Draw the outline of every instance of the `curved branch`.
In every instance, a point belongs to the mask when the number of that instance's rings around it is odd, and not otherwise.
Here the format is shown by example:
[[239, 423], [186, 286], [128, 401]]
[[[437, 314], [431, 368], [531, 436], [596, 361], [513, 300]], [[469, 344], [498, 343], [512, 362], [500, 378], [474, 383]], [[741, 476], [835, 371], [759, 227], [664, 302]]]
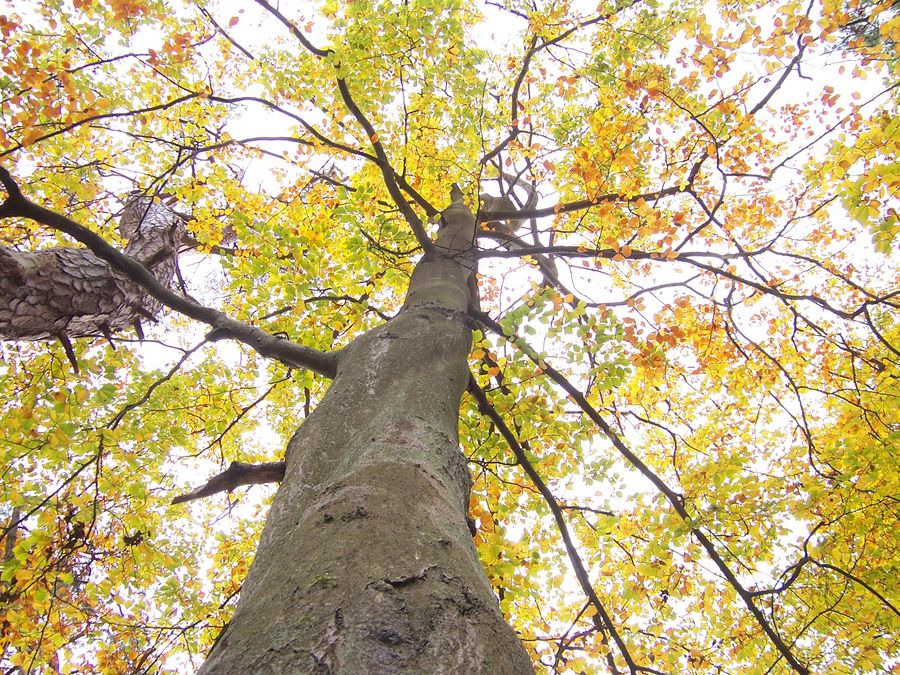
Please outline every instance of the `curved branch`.
[[106, 424], [107, 429], [115, 430], [129, 412], [138, 408], [149, 400], [154, 391], [160, 386], [172, 378], [186, 361], [204, 345], [208, 342], [205, 338], [201, 342], [184, 352], [179, 360], [170, 368], [168, 372], [160, 377], [148, 386], [144, 393], [135, 400], [128, 403]]
[[858, 577], [842, 569], [827, 563], [821, 562], [814, 559], [809, 559], [809, 563], [821, 568], [830, 570], [859, 585], [868, 591], [895, 614], [900, 618], [900, 610], [885, 597], [870, 585]]
[[503, 220], [541, 218], [558, 214], [585, 210], [604, 203], [632, 203], [640, 201], [649, 202], [680, 194], [688, 193], [691, 185], [702, 165], [703, 160], [699, 160], [691, 169], [687, 177], [682, 185], [665, 188], [655, 191], [628, 196], [617, 193], [609, 193], [590, 198], [569, 202], [559, 203], [553, 206], [538, 209], [506, 210], [499, 210], [491, 213], [491, 218], [497, 220]]
[[[800, 72], [800, 64], [807, 45], [803, 41], [803, 35], [800, 35], [796, 41], [797, 53], [794, 57], [787, 65], [779, 78], [759, 102], [749, 111], [748, 115], [754, 115], [764, 108], [779, 89], [780, 89], [794, 69]], [[804, 16], [808, 18], [813, 6], [813, 1], [811, 0], [806, 9]]]
[[[433, 244], [424, 227], [422, 222], [403, 195], [392, 166], [374, 128], [353, 99], [346, 82], [343, 78], [336, 78], [339, 90], [345, 105], [366, 133], [376, 154], [378, 167], [381, 171], [386, 187], [415, 235], [418, 242], [427, 253], [432, 252]], [[437, 211], [431, 207], [434, 216]]]
[[104, 119], [130, 117], [145, 113], [168, 109], [189, 100], [199, 97], [199, 93], [192, 92], [183, 96], [155, 105], [134, 110], [91, 115], [80, 120], [73, 122], [53, 131], [43, 135], [27, 143], [19, 143], [0, 153], [0, 159], [28, 145], [33, 145], [40, 142], [68, 132], [78, 127]]
[[[243, 96], [227, 97], [211, 94], [206, 97], [211, 101], [226, 104], [256, 103], [274, 112], [284, 115], [300, 124], [308, 133], [325, 146], [344, 152], [350, 155], [357, 156], [377, 163], [377, 158], [371, 154], [327, 137], [320, 132], [301, 116], [266, 99], [256, 96]], [[295, 142], [305, 142], [296, 138]]]
[[[481, 158], [479, 165], [484, 166], [501, 152], [522, 133], [518, 123], [519, 96], [521, 87], [527, 76], [533, 58], [540, 52], [563, 42], [567, 37], [584, 28], [608, 20], [614, 16], [640, 2], [642, 0], [627, 0], [611, 12], [599, 14], [589, 19], [582, 20], [575, 25], [552, 38], [541, 38], [536, 33], [531, 36], [511, 92], [510, 101], [510, 131], [507, 136]], [[503, 8], [516, 15], [527, 19], [527, 17], [509, 8]]]

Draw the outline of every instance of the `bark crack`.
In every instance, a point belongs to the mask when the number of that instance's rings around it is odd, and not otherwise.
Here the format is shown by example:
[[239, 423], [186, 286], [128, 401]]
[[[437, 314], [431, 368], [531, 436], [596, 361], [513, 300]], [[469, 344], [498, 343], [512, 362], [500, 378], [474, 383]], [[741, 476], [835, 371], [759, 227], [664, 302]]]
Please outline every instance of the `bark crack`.
[[339, 640], [341, 631], [344, 627], [343, 611], [338, 606], [324, 633], [316, 648], [309, 653], [315, 664], [314, 672], [329, 675], [339, 671], [339, 665], [336, 653], [336, 646]]
[[401, 588], [423, 580], [427, 577], [428, 572], [433, 569], [437, 569], [435, 565], [430, 565], [423, 568], [419, 571], [410, 575], [394, 579], [383, 579], [384, 582], [395, 588]]

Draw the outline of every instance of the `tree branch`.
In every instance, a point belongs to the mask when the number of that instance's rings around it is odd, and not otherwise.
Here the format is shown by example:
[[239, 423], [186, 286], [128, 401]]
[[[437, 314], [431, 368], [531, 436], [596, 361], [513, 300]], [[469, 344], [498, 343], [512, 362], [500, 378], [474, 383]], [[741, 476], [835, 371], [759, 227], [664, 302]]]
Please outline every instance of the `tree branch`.
[[695, 525], [686, 508], [683, 496], [671, 488], [625, 444], [612, 427], [577, 388], [563, 375], [550, 365], [519, 337], [509, 334], [486, 313], [470, 309], [469, 313], [486, 327], [516, 347], [562, 389], [566, 394], [603, 433], [619, 453], [651, 483], [663, 495], [677, 515], [688, 525], [690, 533], [697, 539], [715, 565], [741, 599], [774, 646], [795, 672], [806, 675], [810, 672], [807, 666], [801, 663], [756, 604], [752, 595], [739, 581], [705, 532]]
[[345, 105], [366, 133], [378, 159], [377, 164], [381, 171], [386, 187], [424, 250], [427, 254], [433, 250], [433, 244], [425, 229], [421, 220], [412, 209], [404, 196], [396, 179], [396, 173], [393, 169], [375, 130], [371, 123], [362, 112], [353, 99], [346, 82], [343, 78], [336, 78], [339, 90]]
[[553, 206], [538, 209], [504, 210], [492, 211], [490, 217], [495, 220], [523, 219], [541, 218], [558, 214], [585, 210], [604, 203], [616, 202], [621, 203], [631, 203], [639, 201], [651, 202], [666, 197], [687, 193], [702, 164], [702, 160], [693, 166], [683, 186], [673, 186], [653, 192], [643, 193], [631, 196], [627, 196], [616, 193], [609, 193], [586, 199], [569, 202], [559, 203]]
[[[375, 153], [375, 157], [366, 154], [380, 169], [387, 189], [402, 214], [412, 230], [417, 240], [427, 254], [433, 250], [433, 244], [425, 229], [424, 225], [403, 194], [404, 190], [424, 209], [429, 217], [437, 216], [438, 211], [407, 183], [403, 177], [394, 170], [373, 126], [354, 100], [345, 79], [336, 75], [335, 79], [344, 104], [365, 132]], [[320, 58], [326, 58], [335, 52], [330, 49], [321, 49], [312, 44], [303, 34], [301, 30], [275, 7], [265, 0], [254, 0], [262, 7], [280, 21], [309, 52]]]
[[230, 492], [241, 486], [279, 482], [283, 479], [285, 470], [285, 461], [281, 461], [256, 464], [232, 461], [227, 470], [209, 479], [206, 484], [189, 492], [175, 497], [172, 501], [173, 505], [187, 502], [206, 497], [224, 491]]
[[598, 597], [571, 536], [562, 511], [555, 497], [530, 462], [521, 443], [490, 402], [485, 392], [477, 383], [474, 377], [471, 373], [467, 389], [474, 398], [481, 413], [489, 417], [506, 441], [520, 465], [542, 496], [550, 509], [556, 523], [577, 579], [583, 591], [597, 612], [593, 621], [596, 629], [604, 634], [609, 633], [617, 645], [631, 672], [644, 672], [659, 673], [659, 671], [636, 664], [631, 656], [627, 646], [612, 621], [611, 617]]
[[[30, 141], [27, 145], [34, 145], [43, 141], [68, 132], [74, 129], [100, 120], [135, 116], [140, 114], [165, 110], [198, 97], [199, 93], [192, 92], [183, 96], [155, 105], [134, 110], [91, 115], [66, 125]], [[26, 143], [18, 143], [0, 153], [0, 159], [26, 146]]]
[[254, 60], [254, 56], [246, 49], [233, 39], [220, 25], [206, 8], [201, 6], [197, 8], [212, 24], [218, 32], [236, 48], [244, 54], [249, 59]]

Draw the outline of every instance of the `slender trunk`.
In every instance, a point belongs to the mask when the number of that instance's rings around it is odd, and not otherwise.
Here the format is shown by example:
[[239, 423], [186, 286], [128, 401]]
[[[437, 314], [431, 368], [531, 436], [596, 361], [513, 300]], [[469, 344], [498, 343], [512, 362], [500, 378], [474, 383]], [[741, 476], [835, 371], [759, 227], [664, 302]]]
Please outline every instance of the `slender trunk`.
[[469, 212], [444, 212], [448, 225], [439, 233], [434, 252], [416, 266], [404, 309], [388, 323], [360, 337], [341, 352], [337, 375], [323, 400], [292, 438], [287, 448], [285, 476], [270, 511], [261, 541], [234, 616], [200, 671], [204, 673], [531, 673], [531, 661], [505, 620], [479, 562], [466, 521], [470, 479], [458, 442], [459, 403], [468, 381], [467, 357], [471, 340], [465, 317], [474, 222]]

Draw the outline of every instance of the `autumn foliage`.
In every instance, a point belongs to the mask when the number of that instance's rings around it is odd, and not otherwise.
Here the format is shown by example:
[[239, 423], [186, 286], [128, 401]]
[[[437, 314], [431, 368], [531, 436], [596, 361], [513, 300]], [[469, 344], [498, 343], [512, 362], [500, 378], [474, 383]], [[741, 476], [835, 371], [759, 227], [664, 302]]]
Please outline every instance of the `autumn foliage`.
[[[412, 270], [455, 182], [476, 211], [481, 192], [524, 200], [526, 184], [541, 196], [512, 237], [487, 228], [479, 243], [479, 308], [473, 307], [472, 383], [460, 419], [461, 440], [475, 482], [470, 507], [479, 554], [504, 611], [540, 672], [886, 672], [900, 664], [900, 502], [900, 273], [899, 18], [892, 0], [742, 2], [393, 0], [293, 3], [136, 0], [13, 2], [0, 17], [0, 162], [28, 198], [126, 248], [116, 229], [126, 193], [136, 188], [174, 205], [191, 235], [179, 255], [174, 291], [272, 335], [323, 351], [337, 349], [397, 312]], [[279, 461], [287, 439], [324, 393], [329, 380], [236, 343], [211, 340], [208, 327], [168, 310], [143, 331], [72, 340], [78, 374], [58, 341], [3, 342], [0, 366], [0, 667], [33, 672], [192, 672], [229, 618], [252, 557], [271, 491], [261, 486], [174, 506], [169, 502], [232, 463]], [[23, 217], [0, 220], [0, 246], [20, 252], [77, 244], [56, 230]]]

